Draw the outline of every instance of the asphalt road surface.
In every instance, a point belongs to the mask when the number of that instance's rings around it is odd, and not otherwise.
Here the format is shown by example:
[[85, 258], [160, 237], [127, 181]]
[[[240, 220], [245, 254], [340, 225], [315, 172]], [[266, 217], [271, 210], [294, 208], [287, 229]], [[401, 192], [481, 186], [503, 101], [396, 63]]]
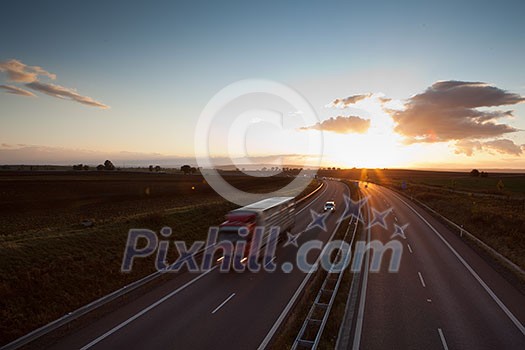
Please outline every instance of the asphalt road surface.
[[[447, 228], [412, 202], [388, 189], [371, 184], [366, 189], [362, 185], [363, 194], [369, 196], [369, 211], [373, 208], [379, 213], [391, 209], [385, 219], [386, 228], [379, 224], [370, 227], [369, 239], [387, 242], [394, 238], [404, 244], [399, 273], [389, 273], [386, 261], [377, 273], [363, 271], [360, 287], [360, 294], [355, 307], [356, 318], [352, 328], [353, 338], [347, 348], [356, 349], [525, 349], [525, 297], [486, 262]], [[393, 236], [395, 225], [402, 227], [408, 224], [404, 229], [405, 239], [400, 235]]]
[[[269, 335], [307, 274], [296, 268], [289, 273], [283, 272], [281, 268], [283, 262], [294, 262], [297, 250], [292, 244], [285, 247], [281, 243], [277, 249], [275, 262], [278, 268], [275, 272], [243, 273], [220, 273], [217, 269], [204, 273], [183, 273], [117, 310], [106, 315], [89, 325], [65, 337], [53, 345], [52, 349], [181, 349], [185, 348], [198, 349], [224, 348], [233, 349], [257, 349]], [[326, 200], [334, 200], [338, 203], [343, 203], [343, 193], [349, 194], [348, 186], [336, 181], [327, 181], [325, 186], [314, 197], [296, 208], [296, 223], [293, 234], [301, 233], [298, 244], [313, 239], [328, 241], [337, 226], [337, 216], [331, 213], [326, 220], [327, 231], [317, 227], [306, 230], [312, 219], [310, 208], [320, 213]], [[315, 260], [318, 250], [313, 250], [310, 262]]]

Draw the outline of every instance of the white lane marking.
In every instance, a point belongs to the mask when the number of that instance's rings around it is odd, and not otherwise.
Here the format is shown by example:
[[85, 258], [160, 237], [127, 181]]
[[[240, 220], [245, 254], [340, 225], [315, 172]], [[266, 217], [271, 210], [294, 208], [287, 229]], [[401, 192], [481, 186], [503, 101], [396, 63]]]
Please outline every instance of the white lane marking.
[[423, 278], [421, 273], [419, 272], [418, 271], [419, 278], [421, 283], [423, 287], [426, 287], [426, 285]]
[[266, 267], [275, 261], [276, 257], [273, 257], [270, 261], [265, 264], [265, 268]]
[[326, 185], [322, 192], [318, 194], [318, 196], [311, 201], [309, 205], [307, 205], [296, 213], [296, 216], [306, 209], [309, 208], [315, 202], [322, 197], [327, 190], [328, 185]]
[[525, 327], [521, 323], [512, 313], [506, 306], [496, 295], [491, 289], [481, 278], [474, 270], [461, 256], [441, 234], [418, 212], [410, 205], [396, 194], [392, 193], [392, 195], [396, 197], [415, 213], [418, 217], [426, 223], [429, 227], [443, 242], [452, 252], [457, 258], [467, 269], [471, 274], [492, 298], [500, 308], [515, 325], [522, 334], [525, 335]]
[[427, 299], [427, 302], [431, 303], [433, 301], [431, 299]]
[[[106, 338], [124, 327], [135, 320], [148, 312], [164, 302], [170, 298], [186, 288], [212, 271], [220, 265], [216, 265], [211, 269], [202, 274], [201, 274], [188, 282], [171, 293], [160, 299], [156, 302], [147, 307], [125, 321], [116, 326], [97, 338], [92, 341], [79, 350], [85, 350], [90, 348]], [[327, 190], [328, 184], [321, 193], [304, 208], [300, 210], [297, 214], [303, 211], [309, 207], [323, 195]]]
[[397, 216], [394, 216], [395, 221], [398, 222], [398, 220]]
[[[292, 308], [299, 296], [301, 294], [313, 273], [318, 267], [318, 263], [320, 259], [321, 255], [319, 255], [316, 261], [299, 286], [296, 290], [294, 294], [290, 299], [288, 303], [283, 310], [261, 343], [258, 347], [258, 350], [263, 350], [267, 348], [271, 340], [274, 336], [280, 326]], [[328, 241], [332, 240], [339, 227], [342, 222], [338, 222], [330, 237]], [[349, 186], [345, 186], [345, 190], [349, 190]]]
[[233, 293], [225, 300], [210, 313], [214, 314], [223, 306], [230, 300], [235, 296], [235, 293]]
[[[370, 261], [370, 250], [367, 250], [366, 254], [366, 261], [364, 267], [364, 272], [360, 299], [355, 332], [352, 350], [359, 350], [360, 346], [361, 336], [363, 325], [365, 304], [366, 298], [366, 294], [368, 274]], [[367, 241], [370, 242], [371, 238], [371, 229], [372, 228], [368, 227], [367, 234]], [[370, 217], [370, 208], [367, 204], [368, 214]]]
[[407, 246], [410, 253], [413, 253], [413, 251], [410, 245], [407, 243]]
[[127, 325], [148, 312], [172, 297], [209, 273], [218, 267], [220, 265], [216, 265], [211, 269], [196, 277], [174, 291], [160, 299], [156, 302], [147, 307], [125, 321], [116, 326], [107, 332], [100, 336], [81, 348], [80, 350], [88, 349], [95, 345], [109, 336]]
[[444, 350], [448, 350], [448, 348], [445, 337], [444, 336], [443, 332], [441, 328], [438, 328], [438, 331]]

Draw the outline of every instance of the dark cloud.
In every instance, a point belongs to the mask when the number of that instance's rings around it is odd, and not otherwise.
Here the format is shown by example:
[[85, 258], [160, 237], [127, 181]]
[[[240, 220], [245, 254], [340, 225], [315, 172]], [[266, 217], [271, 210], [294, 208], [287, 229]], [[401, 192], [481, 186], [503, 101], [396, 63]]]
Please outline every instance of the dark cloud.
[[4, 89], [6, 93], [8, 93], [17, 95], [33, 97], [36, 96], [36, 95], [31, 92], [21, 88], [15, 86], [9, 85], [0, 85], [0, 88]]
[[496, 152], [502, 154], [506, 154], [510, 155], [519, 156], [523, 154], [523, 145], [519, 145], [515, 144], [512, 140], [506, 139], [498, 139], [494, 140], [487, 141], [469, 140], [463, 140], [456, 142], [455, 146], [456, 148], [455, 153], [460, 154], [462, 153], [468, 156], [472, 156], [476, 151], [485, 151], [491, 153]]
[[467, 139], [481, 139], [501, 136], [519, 130], [509, 125], [496, 123], [497, 118], [512, 117], [512, 111], [489, 111], [476, 109], [480, 107], [491, 107], [515, 104], [525, 101], [524, 97], [481, 82], [442, 81], [435, 83], [424, 92], [409, 98], [405, 105], [405, 109], [400, 111], [390, 111], [396, 124], [395, 131], [404, 136], [407, 143], [422, 142], [438, 142]]
[[38, 91], [57, 98], [67, 99], [81, 103], [86, 105], [100, 108], [105, 109], [110, 107], [100, 102], [96, 101], [90, 97], [79, 95], [75, 90], [64, 87], [59, 85], [43, 83], [37, 81], [24, 85], [36, 91]]
[[332, 107], [345, 108], [360, 101], [371, 97], [373, 93], [369, 93], [365, 94], [362, 94], [354, 95], [344, 98], [338, 98], [333, 101], [329, 104], [328, 103], [327, 107]]
[[52, 79], [56, 79], [56, 75], [49, 72], [38, 66], [29, 66], [16, 59], [13, 59], [1, 62], [0, 63], [0, 72], [7, 72], [8, 81], [14, 82], [27, 83], [33, 82], [37, 80], [39, 76], [45, 76]]
[[333, 132], [341, 134], [356, 133], [362, 134], [367, 132], [370, 126], [370, 120], [361, 118], [357, 116], [337, 116], [311, 126], [306, 127], [302, 127], [301, 130], [321, 130]]

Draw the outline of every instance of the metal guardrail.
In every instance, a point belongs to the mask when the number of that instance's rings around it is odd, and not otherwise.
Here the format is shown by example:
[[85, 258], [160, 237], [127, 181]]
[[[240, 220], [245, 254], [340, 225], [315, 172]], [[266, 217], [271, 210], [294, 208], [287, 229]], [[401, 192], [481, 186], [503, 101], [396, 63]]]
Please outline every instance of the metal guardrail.
[[[12, 350], [17, 349], [34, 341], [41, 337], [46, 335], [70, 323], [112, 301], [127, 294], [156, 279], [165, 273], [165, 270], [161, 270], [153, 273], [127, 285], [73, 311], [9, 343], [1, 347], [0, 350]], [[296, 205], [303, 202], [315, 194], [325, 185], [322, 182], [316, 189], [307, 195], [296, 201]], [[202, 254], [206, 248], [204, 248], [195, 254]]]
[[[327, 274], [318, 293], [296, 338], [292, 346], [292, 350], [302, 348], [317, 349], [332, 307], [336, 297], [343, 276], [345, 271], [334, 272], [331, 268]], [[342, 242], [346, 241], [346, 238], [350, 229], [352, 222], [354, 223], [354, 229], [349, 247], [353, 245], [359, 222], [355, 220], [350, 222], [343, 238]], [[341, 250], [339, 250], [336, 260], [341, 257]], [[308, 339], [304, 338], [313, 333], [313, 338]], [[348, 254], [341, 258], [348, 259]], [[322, 317], [318, 316], [322, 313]]]
[[411, 196], [410, 197], [403, 193], [391, 188], [388, 189], [403, 196], [415, 202], [442, 220], [459, 231], [460, 237], [466, 236], [498, 259], [502, 261], [510, 269], [515, 273], [525, 278], [525, 271], [518, 266], [493, 248], [462, 227], [439, 213], [427, 205], [415, 198]]

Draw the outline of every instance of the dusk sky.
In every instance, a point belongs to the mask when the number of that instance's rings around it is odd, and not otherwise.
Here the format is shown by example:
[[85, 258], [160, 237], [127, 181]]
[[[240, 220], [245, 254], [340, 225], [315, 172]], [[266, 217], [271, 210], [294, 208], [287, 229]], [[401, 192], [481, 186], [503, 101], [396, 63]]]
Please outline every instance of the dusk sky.
[[[343, 167], [496, 168], [525, 169], [525, 20], [525, 1], [417, 1], [333, 2], [235, 1], [213, 2], [145, 1], [140, 4], [124, 1], [4, 2], [0, 30], [0, 164], [71, 164], [81, 162], [96, 164], [110, 157], [119, 165], [139, 160], [193, 158], [196, 122], [208, 101], [227, 85], [243, 79], [268, 79], [286, 84], [304, 96], [318, 115], [320, 122], [295, 128], [284, 133], [263, 125], [252, 130], [253, 138], [246, 144], [250, 155], [258, 157], [283, 153], [287, 163], [296, 164], [312, 156], [295, 147], [306, 134], [324, 132], [323, 164]], [[222, 145], [213, 150], [217, 158], [241, 154]], [[281, 112], [285, 118], [293, 118], [302, 113], [283, 106]]]

